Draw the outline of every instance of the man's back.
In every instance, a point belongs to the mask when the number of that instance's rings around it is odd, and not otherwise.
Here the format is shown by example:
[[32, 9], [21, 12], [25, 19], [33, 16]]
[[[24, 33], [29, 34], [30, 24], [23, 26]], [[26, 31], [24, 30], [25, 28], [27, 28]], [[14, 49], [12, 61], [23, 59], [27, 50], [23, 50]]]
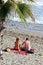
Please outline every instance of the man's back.
[[30, 46], [30, 42], [27, 37], [26, 39], [23, 43], [24, 48], [28, 49], [29, 51], [31, 47]]

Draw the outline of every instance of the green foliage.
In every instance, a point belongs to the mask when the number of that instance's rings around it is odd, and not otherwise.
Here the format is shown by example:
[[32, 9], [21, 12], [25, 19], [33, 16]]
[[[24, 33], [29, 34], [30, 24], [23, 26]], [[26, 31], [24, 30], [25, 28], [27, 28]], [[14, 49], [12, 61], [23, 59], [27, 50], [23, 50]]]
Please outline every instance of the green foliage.
[[29, 17], [30, 16], [31, 17], [34, 22], [35, 20], [35, 19], [32, 13], [32, 11], [30, 7], [30, 6], [25, 4], [25, 9], [26, 13], [28, 16]]
[[24, 4], [20, 3], [18, 3], [17, 6], [17, 12], [21, 20], [26, 23], [26, 20], [24, 15], [24, 11], [25, 7]]
[[23, 3], [18, 3], [18, 7], [22, 13], [23, 14], [24, 14], [25, 6], [25, 4]]
[[19, 16], [22, 21], [26, 23], [26, 21], [25, 17], [22, 13], [18, 7], [17, 11]]
[[4, 1], [2, 0], [0, 0], [0, 5], [3, 5], [4, 3]]
[[36, 2], [33, 0], [29, 0], [27, 1]]
[[[34, 22], [35, 20], [35, 19], [32, 13], [32, 9], [31, 11], [30, 6], [25, 3], [17, 2], [14, 0], [9, 0], [5, 3], [3, 5], [2, 2], [2, 0], [1, 1], [0, 3], [2, 4], [2, 5], [0, 7], [0, 20], [3, 21], [4, 21], [7, 15], [10, 11], [11, 7], [15, 8], [14, 9], [18, 14], [22, 21], [26, 23], [26, 17], [29, 16], [31, 17]], [[33, 2], [35, 1], [33, 0], [27, 0]]]
[[25, 18], [29, 16], [31, 17], [33, 21], [35, 21], [34, 17], [32, 13], [32, 10], [31, 10], [29, 5], [27, 5], [24, 3], [18, 3], [18, 7], [19, 11], [17, 10], [21, 19], [25, 21], [23, 22], [26, 22], [26, 19]]
[[7, 2], [1, 7], [0, 14], [0, 18], [1, 20], [5, 20], [5, 18], [7, 15], [7, 14], [9, 11], [12, 5], [11, 2]]

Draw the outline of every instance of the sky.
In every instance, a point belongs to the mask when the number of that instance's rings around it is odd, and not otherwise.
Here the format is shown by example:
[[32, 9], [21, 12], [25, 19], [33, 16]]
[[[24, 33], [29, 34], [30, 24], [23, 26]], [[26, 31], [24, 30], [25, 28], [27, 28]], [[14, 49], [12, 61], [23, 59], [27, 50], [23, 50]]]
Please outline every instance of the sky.
[[[43, 24], [43, 0], [36, 0], [37, 2], [37, 9], [36, 7], [37, 13], [35, 14], [36, 18], [36, 22], [42, 24]], [[35, 5], [36, 5], [36, 4], [35, 3]]]
[[[31, 4], [34, 6], [34, 11], [35, 21], [40, 24], [43, 24], [43, 0], [35, 0], [35, 3]], [[3, 0], [6, 1], [8, 0]]]

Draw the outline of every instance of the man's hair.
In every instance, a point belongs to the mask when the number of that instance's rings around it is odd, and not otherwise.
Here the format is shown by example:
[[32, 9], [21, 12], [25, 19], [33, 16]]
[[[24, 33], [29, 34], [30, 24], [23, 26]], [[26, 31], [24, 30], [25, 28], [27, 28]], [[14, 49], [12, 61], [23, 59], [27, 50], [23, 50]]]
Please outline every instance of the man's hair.
[[28, 38], [25, 39], [28, 40]]

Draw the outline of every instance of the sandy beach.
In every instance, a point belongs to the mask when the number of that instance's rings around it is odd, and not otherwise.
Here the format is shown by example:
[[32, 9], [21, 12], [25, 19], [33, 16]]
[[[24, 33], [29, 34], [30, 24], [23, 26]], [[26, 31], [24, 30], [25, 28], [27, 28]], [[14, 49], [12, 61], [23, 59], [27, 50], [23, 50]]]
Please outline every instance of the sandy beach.
[[[3, 50], [3, 56], [2, 54], [3, 59], [4, 60], [0, 59], [0, 65], [43, 65], [43, 34], [35, 33], [30, 32], [26, 33], [28, 32], [21, 32], [23, 31], [20, 32], [19, 30], [15, 31], [17, 30], [4, 29], [0, 34], [0, 47], [2, 50], [7, 47], [13, 48], [14, 46], [14, 44], [16, 37], [19, 37], [22, 42], [24, 41], [27, 36], [29, 38], [31, 43], [31, 47], [35, 49], [35, 50], [34, 54], [26, 54], [28, 55], [17, 54], [10, 51], [11, 52], [4, 52]], [[1, 36], [3, 33], [3, 40], [1, 40]]]

